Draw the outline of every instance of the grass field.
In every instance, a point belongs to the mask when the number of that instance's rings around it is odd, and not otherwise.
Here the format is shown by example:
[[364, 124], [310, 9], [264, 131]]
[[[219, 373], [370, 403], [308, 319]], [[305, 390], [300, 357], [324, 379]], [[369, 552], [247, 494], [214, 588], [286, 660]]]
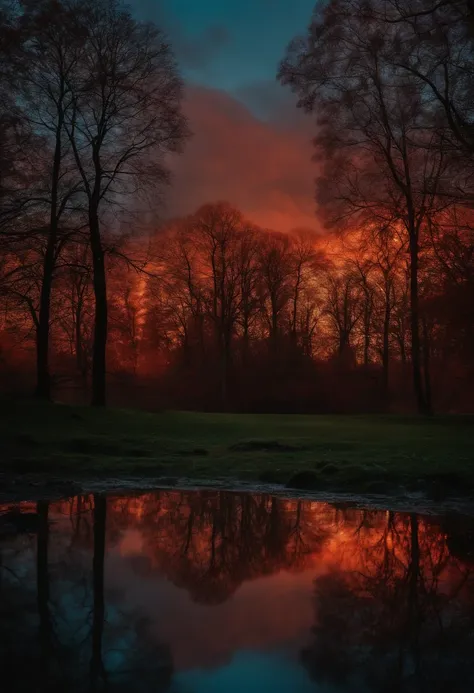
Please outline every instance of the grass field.
[[4, 402], [1, 406], [0, 432], [3, 451], [0, 464], [1, 472], [13, 474], [42, 473], [73, 479], [84, 475], [103, 476], [154, 476], [202, 479], [232, 478], [244, 481], [256, 480], [302, 487], [383, 491], [384, 486], [400, 484], [416, 489], [418, 484], [427, 482], [461, 490], [474, 489], [474, 417], [444, 417], [425, 419], [412, 417], [260, 415], [216, 414], [184, 412], [149, 413], [112, 409], [102, 410], [27, 402]]

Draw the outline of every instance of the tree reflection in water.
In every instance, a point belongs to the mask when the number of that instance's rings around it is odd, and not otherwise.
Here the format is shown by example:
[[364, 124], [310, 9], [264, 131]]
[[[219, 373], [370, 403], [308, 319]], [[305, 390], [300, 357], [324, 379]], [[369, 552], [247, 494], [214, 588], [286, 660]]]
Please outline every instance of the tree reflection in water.
[[[35, 516], [28, 507], [28, 516], [36, 517], [36, 538], [31, 531], [15, 531], [14, 511], [4, 508], [0, 520], [8, 516], [8, 522], [0, 522], [0, 643], [2, 674], [9, 683], [8, 691], [72, 692], [109, 691], [116, 693], [123, 691], [166, 691], [173, 671], [169, 648], [150, 639], [147, 620], [142, 614], [122, 613], [116, 604], [110, 605], [110, 614], [106, 609], [104, 585], [104, 564], [106, 549], [106, 521], [107, 499], [98, 494], [91, 497], [78, 497], [66, 503], [37, 502]], [[54, 534], [55, 546], [50, 550], [50, 530], [67, 511], [72, 522]], [[84, 548], [88, 556], [92, 552], [91, 571], [80, 559], [84, 558]], [[28, 561], [36, 553], [35, 572], [29, 570]], [[2, 526], [8, 529], [1, 533]]]
[[384, 524], [375, 533], [367, 530], [378, 516], [365, 513], [362, 522], [349, 543], [357, 552], [356, 565], [344, 568], [334, 561], [329, 572], [315, 580], [315, 622], [312, 645], [303, 651], [303, 660], [316, 681], [332, 681], [348, 690], [418, 692], [465, 692], [474, 690], [474, 668], [471, 654], [474, 643], [473, 620], [474, 576], [471, 567], [449, 553], [450, 537], [445, 524], [417, 516], [386, 513]]
[[[0, 631], [3, 674], [16, 684], [10, 691], [164, 691], [189, 678], [182, 653], [186, 646], [196, 651], [192, 667], [226, 667], [230, 661], [247, 661], [241, 653], [250, 647], [261, 652], [276, 652], [277, 642], [296, 654], [317, 685], [344, 691], [423, 693], [474, 691], [473, 663], [474, 590], [472, 545], [465, 538], [474, 536], [473, 521], [455, 515], [439, 519], [389, 512], [371, 512], [302, 500], [289, 500], [266, 495], [209, 491], [163, 491], [131, 497], [80, 496], [67, 501], [24, 504], [18, 509], [4, 507], [0, 516]], [[305, 590], [307, 599], [293, 613], [285, 612], [275, 621], [274, 614], [291, 602], [282, 600], [282, 589], [298, 593]], [[199, 621], [200, 644], [192, 640], [186, 616], [194, 602], [202, 611], [192, 613]], [[230, 641], [220, 647], [227, 634], [216, 628], [215, 610], [225, 609]], [[258, 583], [263, 578], [264, 592], [253, 593], [238, 588]], [[253, 613], [262, 600], [259, 594], [269, 594], [267, 609]], [[142, 601], [132, 598], [134, 591], [148, 590]], [[164, 606], [171, 599], [166, 618], [176, 623], [163, 623]], [[215, 657], [204, 658], [205, 649], [215, 648]], [[154, 593], [164, 594], [156, 607]], [[314, 625], [311, 631], [311, 603], [314, 607]], [[240, 624], [231, 634], [231, 620]]]

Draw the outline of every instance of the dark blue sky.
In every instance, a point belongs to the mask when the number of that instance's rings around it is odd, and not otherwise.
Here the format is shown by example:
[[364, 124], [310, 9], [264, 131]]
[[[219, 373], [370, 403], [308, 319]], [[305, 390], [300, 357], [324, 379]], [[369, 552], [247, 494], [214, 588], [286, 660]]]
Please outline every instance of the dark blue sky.
[[257, 223], [282, 230], [297, 226], [315, 225], [313, 193], [314, 168], [311, 162], [312, 123], [296, 109], [294, 96], [276, 82], [276, 74], [287, 45], [294, 36], [306, 32], [316, 0], [129, 0], [139, 18], [153, 21], [167, 32], [188, 87], [185, 107], [194, 137], [175, 167], [175, 183], [170, 196], [168, 213], [173, 215], [191, 212], [197, 205], [224, 198], [240, 208]]
[[257, 82], [274, 80], [278, 64], [290, 39], [306, 29], [316, 0], [133, 0], [140, 16], [164, 25], [172, 39], [185, 76], [189, 79], [203, 85], [235, 91]]

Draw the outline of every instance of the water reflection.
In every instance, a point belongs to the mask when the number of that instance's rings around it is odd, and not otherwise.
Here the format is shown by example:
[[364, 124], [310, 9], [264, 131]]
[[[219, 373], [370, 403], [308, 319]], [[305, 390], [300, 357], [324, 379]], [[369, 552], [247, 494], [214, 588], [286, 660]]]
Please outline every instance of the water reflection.
[[396, 691], [406, 693], [474, 691], [474, 561], [472, 520], [458, 516], [438, 518], [336, 507], [326, 504], [239, 493], [162, 491], [134, 497], [81, 496], [57, 503], [40, 502], [0, 508], [0, 642], [3, 674], [12, 691], [169, 691], [173, 693], [219, 693], [237, 691], [374, 693]]

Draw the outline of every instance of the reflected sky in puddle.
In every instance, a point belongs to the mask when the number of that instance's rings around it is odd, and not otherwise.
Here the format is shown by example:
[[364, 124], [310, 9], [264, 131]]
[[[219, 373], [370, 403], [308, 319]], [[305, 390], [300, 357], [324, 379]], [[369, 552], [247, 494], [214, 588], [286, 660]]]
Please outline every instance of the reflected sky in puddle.
[[424, 517], [241, 493], [172, 490], [125, 497], [83, 496], [59, 502], [24, 503], [0, 508], [0, 642], [3, 675], [12, 681], [11, 691], [168, 691], [172, 693], [296, 693], [461, 692], [474, 690], [474, 522], [462, 516]]

